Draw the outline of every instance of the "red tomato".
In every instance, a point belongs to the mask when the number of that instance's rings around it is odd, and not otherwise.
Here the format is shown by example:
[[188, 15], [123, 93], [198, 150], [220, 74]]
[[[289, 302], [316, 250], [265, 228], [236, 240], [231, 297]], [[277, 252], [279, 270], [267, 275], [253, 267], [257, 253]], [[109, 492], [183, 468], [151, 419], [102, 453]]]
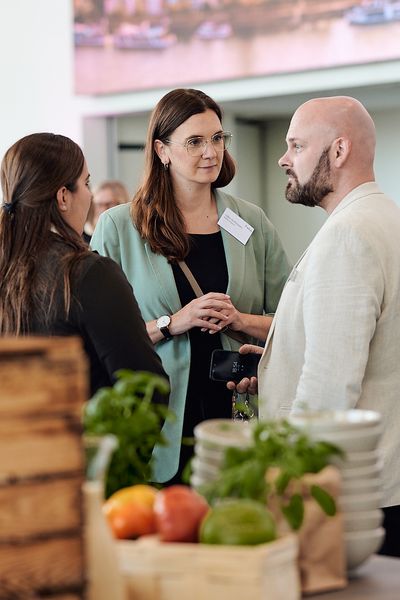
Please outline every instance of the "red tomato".
[[203, 518], [209, 509], [209, 505], [203, 497], [194, 490], [187, 486], [181, 485], [175, 485], [163, 489], [158, 492], [155, 500], [154, 507], [157, 529], [161, 540], [168, 542], [197, 542], [200, 524]]

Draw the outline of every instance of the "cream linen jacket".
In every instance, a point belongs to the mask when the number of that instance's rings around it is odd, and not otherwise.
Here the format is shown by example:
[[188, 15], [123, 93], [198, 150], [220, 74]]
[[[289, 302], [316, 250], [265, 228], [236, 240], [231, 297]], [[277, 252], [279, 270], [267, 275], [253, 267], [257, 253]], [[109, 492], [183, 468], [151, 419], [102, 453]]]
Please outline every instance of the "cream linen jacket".
[[376, 410], [382, 413], [384, 429], [381, 444], [384, 457], [384, 471], [383, 475], [384, 495], [382, 506], [400, 505], [400, 212], [400, 208], [380, 191], [374, 182], [359, 185], [346, 196], [329, 217], [296, 265], [288, 279], [280, 300], [259, 367], [259, 403], [260, 417], [265, 419], [283, 417], [306, 408], [313, 410], [359, 408]]

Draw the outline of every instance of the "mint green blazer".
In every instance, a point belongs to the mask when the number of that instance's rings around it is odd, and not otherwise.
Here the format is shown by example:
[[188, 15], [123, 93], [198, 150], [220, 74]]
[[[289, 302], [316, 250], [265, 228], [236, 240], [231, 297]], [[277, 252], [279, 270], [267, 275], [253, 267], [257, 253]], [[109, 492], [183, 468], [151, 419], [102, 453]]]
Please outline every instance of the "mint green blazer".
[[[245, 246], [222, 228], [222, 236], [227, 264], [229, 281], [226, 293], [230, 295], [233, 303], [239, 311], [250, 314], [274, 313], [290, 269], [287, 258], [276, 231], [260, 207], [216, 189], [215, 194], [219, 217], [227, 206], [253, 227], [254, 231]], [[182, 308], [171, 267], [165, 257], [152, 252], [148, 243], [140, 237], [130, 218], [129, 205], [125, 204], [110, 209], [101, 215], [91, 241], [91, 247], [103, 255], [110, 257], [119, 263], [132, 286], [143, 317], [146, 322], [165, 314], [173, 314]], [[165, 423], [163, 431], [168, 441], [168, 446], [154, 448], [154, 480], [158, 482], [168, 481], [178, 470], [182, 429], [191, 358], [189, 337], [186, 333], [158, 343], [155, 348], [170, 379], [170, 407], [176, 415], [176, 421]], [[236, 350], [240, 344], [221, 333], [222, 344], [225, 349]]]

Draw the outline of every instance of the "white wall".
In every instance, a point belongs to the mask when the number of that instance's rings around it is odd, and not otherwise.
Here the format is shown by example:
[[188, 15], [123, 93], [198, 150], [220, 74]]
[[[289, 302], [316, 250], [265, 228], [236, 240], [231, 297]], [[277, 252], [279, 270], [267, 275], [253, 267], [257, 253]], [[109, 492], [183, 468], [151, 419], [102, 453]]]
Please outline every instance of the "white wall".
[[71, 34], [72, 3], [68, 0], [0, 0], [0, 70], [1, 76], [0, 113], [0, 153], [2, 157], [7, 148], [19, 138], [26, 134], [38, 131], [52, 131], [70, 136], [79, 142], [82, 138], [79, 103], [72, 96], [73, 80]]
[[0, 158], [4, 155], [7, 148], [19, 138], [32, 132], [50, 131], [67, 135], [83, 146], [95, 180], [105, 177], [112, 161], [112, 155], [107, 148], [108, 126], [106, 116], [136, 111], [142, 107], [149, 111], [161, 93], [156, 91], [140, 93], [98, 97], [78, 97], [74, 95], [73, 18], [73, 0], [0, 0], [0, 80], [1, 84], [0, 103]]
[[400, 188], [399, 183], [400, 161], [400, 146], [399, 142], [400, 128], [400, 107], [397, 109], [388, 110], [371, 113], [376, 126], [377, 138], [375, 165], [375, 171], [376, 179], [382, 190], [386, 193], [400, 206]]

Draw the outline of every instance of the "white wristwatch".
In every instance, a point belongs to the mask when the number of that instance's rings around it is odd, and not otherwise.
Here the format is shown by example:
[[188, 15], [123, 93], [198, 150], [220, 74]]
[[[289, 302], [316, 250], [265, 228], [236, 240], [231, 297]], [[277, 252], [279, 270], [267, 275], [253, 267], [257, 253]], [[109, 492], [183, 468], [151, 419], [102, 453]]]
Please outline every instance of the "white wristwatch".
[[156, 324], [157, 328], [160, 330], [164, 337], [168, 340], [172, 338], [172, 336], [169, 330], [169, 326], [171, 322], [171, 318], [167, 315], [163, 315], [157, 319]]

